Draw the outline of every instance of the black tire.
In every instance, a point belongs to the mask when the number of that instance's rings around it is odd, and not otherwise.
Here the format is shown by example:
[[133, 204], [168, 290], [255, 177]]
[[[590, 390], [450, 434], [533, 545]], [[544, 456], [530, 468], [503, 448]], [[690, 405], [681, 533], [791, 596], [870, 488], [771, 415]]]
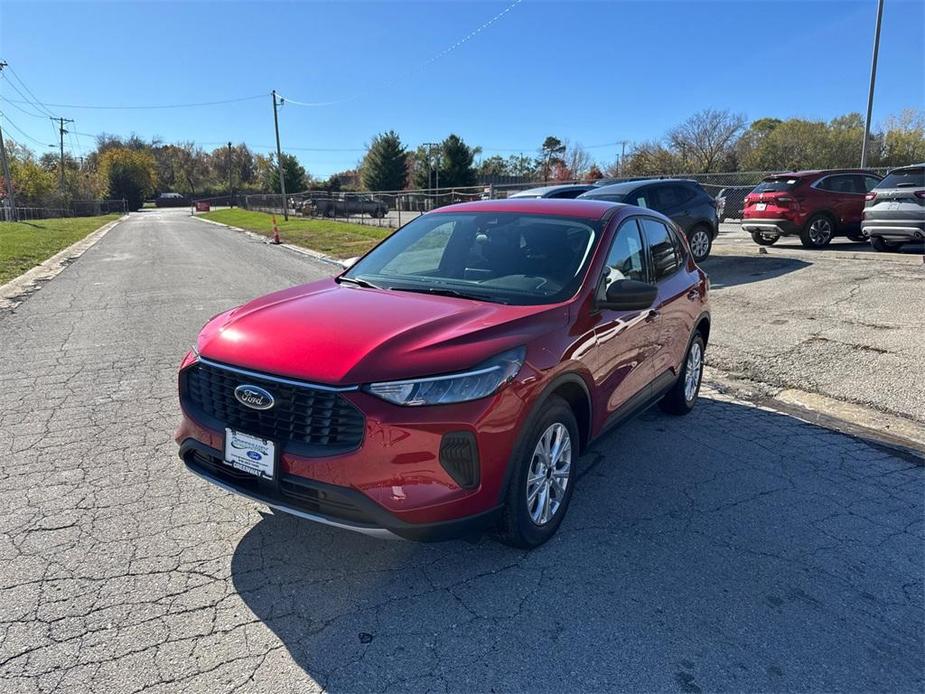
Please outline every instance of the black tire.
[[898, 244], [889, 243], [879, 236], [870, 236], [870, 243], [873, 249], [878, 252], [887, 252], [894, 251], [898, 248]]
[[807, 248], [820, 249], [827, 246], [835, 235], [836, 226], [835, 221], [829, 214], [821, 213], [812, 216], [806, 223], [800, 233], [800, 237], [802, 245]]
[[707, 224], [698, 224], [691, 229], [687, 236], [694, 260], [699, 263], [704, 260], [709, 256], [712, 246], [713, 235], [712, 230]]
[[764, 246], [770, 246], [776, 243], [780, 239], [779, 235], [769, 239], [766, 237], [762, 236], [760, 232], [751, 232], [752, 239], [756, 244]]
[[[684, 358], [684, 362], [675, 384], [659, 402], [659, 407], [665, 412], [676, 415], [684, 415], [690, 412], [696, 404], [703, 375], [703, 358], [705, 351], [704, 339], [698, 331], [693, 337]], [[688, 396], [687, 383], [688, 371], [692, 364], [691, 356], [694, 349], [699, 349], [699, 359], [696, 366], [695, 385], [689, 398]]]
[[[561, 398], [553, 396], [542, 405], [539, 413], [533, 420], [518, 443], [511, 461], [513, 468], [506, 497], [504, 510], [499, 525], [499, 538], [503, 543], [516, 547], [529, 549], [543, 544], [554, 535], [566, 513], [575, 485], [579, 444], [579, 433], [575, 416], [568, 404]], [[556, 424], [561, 424], [568, 431], [570, 447], [569, 475], [566, 479], [564, 494], [558, 501], [558, 507], [545, 523], [539, 524], [531, 518], [531, 506], [535, 507], [540, 501], [540, 493], [532, 504], [528, 504], [527, 487], [535, 452], [542, 436]]]

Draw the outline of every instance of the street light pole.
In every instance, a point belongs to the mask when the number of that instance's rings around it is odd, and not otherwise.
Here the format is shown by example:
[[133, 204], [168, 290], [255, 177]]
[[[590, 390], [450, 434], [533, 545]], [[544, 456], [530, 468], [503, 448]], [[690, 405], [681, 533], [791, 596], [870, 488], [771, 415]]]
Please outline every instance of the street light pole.
[[282, 99], [277, 103], [277, 93], [273, 89], [272, 94], [273, 104], [274, 122], [276, 141], [277, 159], [280, 181], [280, 185], [283, 202], [283, 208], [284, 220], [288, 221], [288, 204], [287, 200], [284, 176], [284, 170], [283, 166], [278, 123], [278, 105], [282, 105]]
[[872, 112], [878, 57], [883, 9], [884, 4], [883, 0], [878, 1], [873, 50], [870, 77], [864, 137], [862, 145], [860, 168], [866, 168], [867, 164], [870, 135]]

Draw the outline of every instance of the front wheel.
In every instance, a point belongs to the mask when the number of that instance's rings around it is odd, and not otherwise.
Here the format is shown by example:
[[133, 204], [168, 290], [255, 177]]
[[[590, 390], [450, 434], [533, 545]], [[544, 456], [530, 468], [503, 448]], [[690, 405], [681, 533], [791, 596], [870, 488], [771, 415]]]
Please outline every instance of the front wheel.
[[553, 536], [564, 517], [574, 489], [579, 437], [577, 423], [571, 408], [561, 398], [553, 397], [546, 403], [519, 443], [512, 461], [514, 467], [499, 531], [501, 541], [514, 547], [531, 548], [541, 545]]
[[703, 373], [705, 345], [701, 335], [698, 331], [690, 343], [683, 367], [674, 385], [659, 402], [660, 409], [670, 414], [683, 415], [689, 413], [696, 403], [699, 393]]
[[818, 214], [809, 219], [800, 234], [801, 243], [805, 248], [821, 249], [828, 245], [834, 236], [835, 230], [834, 220], [829, 216], [825, 214]]
[[688, 237], [690, 247], [695, 261], [699, 263], [708, 257], [712, 246], [712, 234], [710, 229], [705, 225], [699, 225], [693, 228]]

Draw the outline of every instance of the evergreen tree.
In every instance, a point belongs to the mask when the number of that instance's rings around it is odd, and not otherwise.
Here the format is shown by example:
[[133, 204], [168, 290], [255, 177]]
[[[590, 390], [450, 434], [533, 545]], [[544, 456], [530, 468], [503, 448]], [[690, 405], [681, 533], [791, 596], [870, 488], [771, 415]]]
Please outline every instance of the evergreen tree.
[[391, 191], [404, 189], [407, 175], [406, 163], [407, 151], [396, 132], [391, 129], [374, 137], [364, 158], [361, 168], [363, 184], [367, 190], [377, 191]]
[[476, 150], [470, 147], [457, 135], [451, 134], [443, 142], [441, 147], [439, 184], [441, 188], [454, 187], [475, 186], [477, 181], [476, 174], [473, 164]]

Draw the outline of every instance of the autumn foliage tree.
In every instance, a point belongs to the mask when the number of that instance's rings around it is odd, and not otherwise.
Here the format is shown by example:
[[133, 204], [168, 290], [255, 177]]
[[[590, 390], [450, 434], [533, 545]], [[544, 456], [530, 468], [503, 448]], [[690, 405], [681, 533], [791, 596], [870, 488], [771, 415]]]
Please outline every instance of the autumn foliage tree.
[[102, 178], [106, 183], [108, 196], [115, 199], [125, 199], [130, 210], [140, 209], [146, 197], [154, 193], [156, 178], [156, 162], [150, 151], [117, 147], [105, 150], [99, 158], [99, 171]]

